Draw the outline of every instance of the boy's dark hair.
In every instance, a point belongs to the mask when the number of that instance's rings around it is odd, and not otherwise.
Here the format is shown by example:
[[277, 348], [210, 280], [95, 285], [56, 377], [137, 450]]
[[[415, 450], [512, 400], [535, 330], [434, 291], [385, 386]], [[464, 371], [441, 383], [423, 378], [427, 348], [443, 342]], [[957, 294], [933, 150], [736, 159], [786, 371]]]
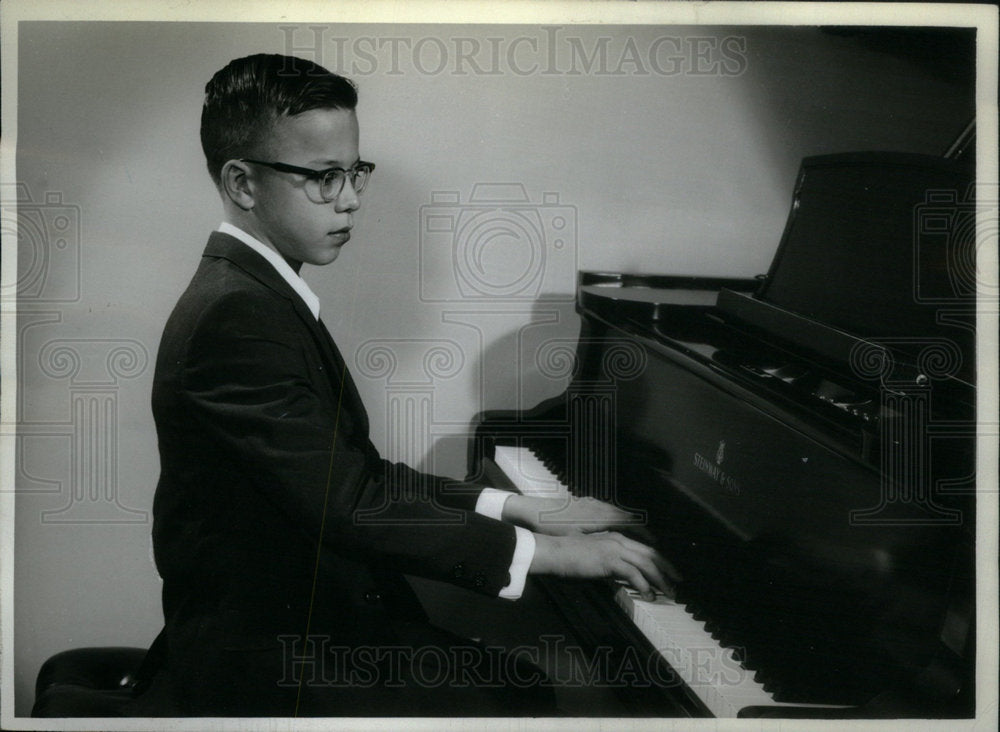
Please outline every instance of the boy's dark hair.
[[252, 156], [254, 147], [269, 133], [271, 125], [281, 116], [298, 114], [312, 109], [327, 108], [354, 110], [357, 104], [357, 92], [352, 82], [309, 60], [275, 54], [257, 54], [233, 60], [215, 74], [205, 87], [205, 98], [201, 118], [200, 137], [209, 172], [214, 182], [219, 185], [223, 165], [229, 160]]

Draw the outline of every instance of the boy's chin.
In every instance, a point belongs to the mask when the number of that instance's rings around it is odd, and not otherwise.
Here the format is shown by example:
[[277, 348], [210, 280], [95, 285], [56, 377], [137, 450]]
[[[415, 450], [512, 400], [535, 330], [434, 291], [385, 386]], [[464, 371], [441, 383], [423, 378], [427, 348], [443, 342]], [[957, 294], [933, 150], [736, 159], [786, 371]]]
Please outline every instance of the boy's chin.
[[324, 266], [330, 264], [336, 260], [340, 253], [341, 246], [337, 245], [313, 257], [305, 263], [315, 266]]

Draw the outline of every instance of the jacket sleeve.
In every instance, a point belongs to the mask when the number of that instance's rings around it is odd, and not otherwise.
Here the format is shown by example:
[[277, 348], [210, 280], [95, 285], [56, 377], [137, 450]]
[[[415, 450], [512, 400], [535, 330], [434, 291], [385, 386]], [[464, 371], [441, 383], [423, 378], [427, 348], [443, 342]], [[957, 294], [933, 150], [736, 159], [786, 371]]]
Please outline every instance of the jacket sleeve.
[[381, 460], [368, 441], [351, 435], [341, 399], [321, 396], [316, 384], [329, 375], [310, 374], [299, 327], [290, 327], [289, 318], [298, 319], [290, 305], [237, 291], [217, 300], [200, 315], [183, 351], [178, 388], [190, 418], [209, 442], [231, 460], [234, 466], [285, 518], [312, 538], [351, 558], [368, 555], [392, 562], [399, 570], [445, 580], [494, 596], [510, 581], [508, 572], [516, 541], [514, 527], [455, 506], [476, 502], [474, 489], [447, 490], [444, 479], [422, 474], [404, 465]]

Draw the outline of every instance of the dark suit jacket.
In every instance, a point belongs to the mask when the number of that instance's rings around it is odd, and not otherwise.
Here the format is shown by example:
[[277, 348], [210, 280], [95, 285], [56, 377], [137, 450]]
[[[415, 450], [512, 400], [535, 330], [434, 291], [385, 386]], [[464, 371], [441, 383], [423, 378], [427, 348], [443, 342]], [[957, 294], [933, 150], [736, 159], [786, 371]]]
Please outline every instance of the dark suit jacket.
[[[401, 629], [426, 620], [402, 572], [442, 579], [493, 596], [506, 584], [515, 542], [513, 527], [472, 512], [481, 487], [445, 481], [381, 459], [368, 437], [368, 417], [342, 358], [324, 326], [265, 259], [235, 238], [214, 232], [192, 280], [165, 326], [157, 359], [152, 400], [161, 460], [161, 475], [154, 501], [153, 545], [157, 567], [162, 578], [165, 625], [143, 668], [137, 714], [289, 714], [290, 693], [270, 694], [290, 679], [289, 652], [314, 657], [319, 646], [383, 646], [401, 642]], [[296, 668], [317, 675], [314, 659]]]

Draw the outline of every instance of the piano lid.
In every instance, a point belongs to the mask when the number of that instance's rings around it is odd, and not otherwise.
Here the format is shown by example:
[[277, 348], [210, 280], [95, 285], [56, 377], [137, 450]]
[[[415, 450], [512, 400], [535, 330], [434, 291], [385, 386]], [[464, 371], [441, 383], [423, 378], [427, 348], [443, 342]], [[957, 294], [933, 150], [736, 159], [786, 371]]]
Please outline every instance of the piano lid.
[[[975, 203], [972, 190], [973, 170], [967, 165], [941, 157], [905, 153], [869, 152], [817, 156], [804, 159], [797, 179], [791, 211], [775, 257], [753, 300], [912, 355], [933, 344], [944, 344], [960, 362], [954, 374], [971, 384], [975, 362]], [[739, 318], [752, 321], [751, 308], [743, 307]]]

